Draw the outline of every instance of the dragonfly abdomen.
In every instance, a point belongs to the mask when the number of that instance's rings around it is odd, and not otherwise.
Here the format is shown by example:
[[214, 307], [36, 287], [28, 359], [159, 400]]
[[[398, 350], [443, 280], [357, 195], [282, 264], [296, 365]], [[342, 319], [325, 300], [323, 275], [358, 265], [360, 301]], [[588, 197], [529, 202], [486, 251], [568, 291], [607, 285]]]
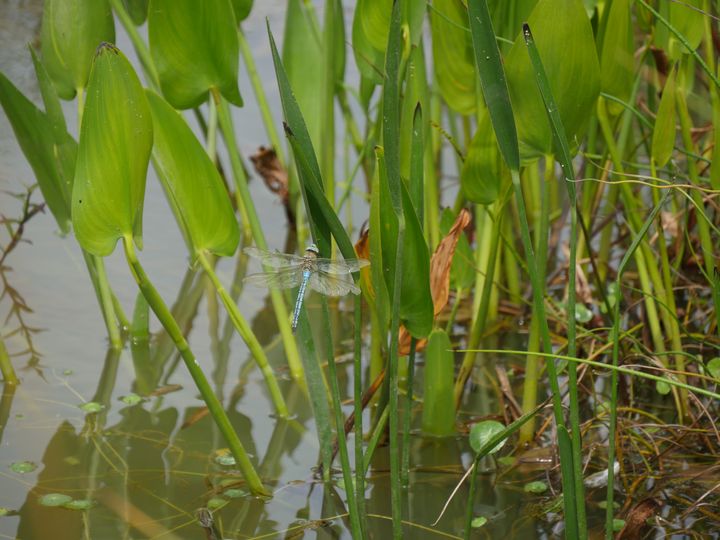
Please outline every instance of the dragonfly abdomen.
[[293, 314], [292, 327], [292, 331], [295, 332], [298, 322], [300, 311], [302, 306], [303, 300], [307, 287], [312, 270], [306, 269], [303, 272], [303, 276], [296, 301]]

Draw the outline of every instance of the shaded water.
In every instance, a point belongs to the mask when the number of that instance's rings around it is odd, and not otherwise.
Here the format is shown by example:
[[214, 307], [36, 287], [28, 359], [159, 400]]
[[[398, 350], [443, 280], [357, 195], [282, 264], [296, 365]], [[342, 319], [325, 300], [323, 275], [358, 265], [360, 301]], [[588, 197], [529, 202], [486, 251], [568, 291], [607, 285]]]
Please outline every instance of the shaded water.
[[[274, 496], [266, 501], [248, 496], [239, 477], [215, 460], [225, 444], [208, 416], [201, 417], [202, 404], [170, 341], [161, 333], [149, 342], [135, 342], [116, 354], [108, 352], [105, 330], [79, 250], [73, 238], [58, 238], [50, 213], [40, 214], [28, 222], [24, 236], [33, 243], [20, 244], [6, 261], [5, 277], [33, 312], [23, 315], [36, 354], [27, 353], [28, 336], [16, 332], [6, 340], [23, 383], [0, 401], [0, 506], [10, 512], [0, 519], [0, 538], [45, 539], [206, 538], [206, 530], [197, 525], [196, 510], [214, 501], [226, 504], [214, 514], [217, 527], [224, 538], [348, 538], [342, 488], [317, 483], [312, 476], [318, 453], [315, 429], [307, 397], [287, 376], [280, 381], [294, 419], [277, 422], [260, 376], [243, 342], [231, 328], [203, 279], [187, 269], [187, 251], [159, 186], [151, 171], [147, 187], [143, 263], [164, 299], [175, 306], [191, 345], [227, 409], [232, 422]], [[436, 526], [432, 525], [472, 458], [465, 436], [440, 440], [422, 438], [416, 430], [411, 447], [412, 480], [405, 497], [408, 538], [444, 538], [460, 536], [465, 516], [466, 486], [460, 490]], [[496, 481], [490, 460], [482, 474], [475, 514], [489, 517], [490, 523], [475, 533], [480, 537], [536, 538], [547, 535], [553, 527], [532, 518], [534, 498], [523, 493], [523, 483], [544, 474], [538, 471]], [[38, 92], [25, 43], [37, 41], [42, 5], [41, 0], [0, 0], [0, 69], [37, 102]], [[268, 16], [276, 36], [281, 36], [283, 2], [257, 2], [250, 20], [244, 24], [276, 116], [279, 109], [263, 21]], [[379, 448], [368, 476], [367, 503], [372, 538], [389, 538], [391, 533], [387, 449]], [[0, 115], [0, 188], [17, 194], [35, 181], [4, 115]], [[285, 361], [262, 290], [242, 291], [239, 302], [279, 373], [284, 374]], [[241, 87], [248, 106], [234, 111], [241, 150], [246, 157], [266, 140], [248, 83], [241, 69]], [[252, 192], [272, 247], [285, 250], [284, 211], [260, 182], [252, 182]], [[109, 279], [127, 313], [131, 313], [137, 290], [120, 253], [107, 260]], [[87, 512], [41, 506], [40, 496], [60, 492], [79, 500], [92, 499], [94, 507]], [[493, 390], [478, 383], [470, 394], [468, 408], [481, 415], [497, 411]], [[6, 216], [18, 216], [21, 202], [5, 193], [0, 199], [0, 212]], [[348, 352], [341, 312], [335, 319], [339, 357]], [[239, 260], [225, 260], [217, 267], [224, 282], [230, 284]], [[351, 385], [349, 363], [340, 363], [343, 395], [350, 396]], [[91, 400], [104, 406], [100, 413], [87, 413], [78, 406]], [[132, 58], [132, 49], [120, 26], [118, 46]], [[11, 464], [26, 461], [38, 466], [26, 473], [13, 471]], [[131, 406], [121, 399], [133, 393], [150, 396]], [[65, 103], [70, 126], [74, 126], [74, 103]], [[19, 326], [12, 316], [3, 331], [4, 336]], [[0, 305], [4, 318], [12, 306], [7, 296]], [[358, 216], [368, 214], [359, 202]], [[422, 370], [416, 382], [422, 386]]]

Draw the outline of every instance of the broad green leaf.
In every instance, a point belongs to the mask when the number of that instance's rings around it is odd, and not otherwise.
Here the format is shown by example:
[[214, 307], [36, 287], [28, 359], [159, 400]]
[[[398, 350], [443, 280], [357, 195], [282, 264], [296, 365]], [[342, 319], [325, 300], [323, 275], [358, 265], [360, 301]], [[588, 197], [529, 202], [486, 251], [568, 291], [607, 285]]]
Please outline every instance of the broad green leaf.
[[307, 125], [313, 144], [317, 149], [320, 142], [321, 116], [322, 99], [323, 63], [324, 54], [320, 39], [317, 22], [314, 16], [314, 11], [308, 8], [302, 0], [288, 0], [287, 6], [282, 53], [282, 60], [291, 87]]
[[710, 376], [720, 381], [720, 357], [714, 357], [707, 363], [706, 368]]
[[149, 0], [122, 0], [124, 6], [133, 22], [136, 26], [140, 26], [146, 21], [147, 17]]
[[425, 352], [424, 384], [422, 422], [422, 429], [424, 433], [441, 437], [452, 435], [455, 431], [455, 409], [453, 392], [454, 374], [454, 357], [450, 340], [444, 330], [436, 329], [430, 334]]
[[251, 11], [253, 6], [254, 0], [232, 0], [233, 9], [236, 17], [236, 22], [239, 23], [246, 19], [249, 15]]
[[55, 124], [17, 89], [4, 75], [0, 72], [0, 102], [11, 124], [17, 141], [32, 169], [44, 198], [62, 233], [66, 234], [70, 229], [70, 194], [74, 163], [77, 153], [77, 144], [71, 136], [64, 132], [59, 136]]
[[436, 80], [443, 98], [451, 109], [463, 115], [473, 114], [477, 105], [475, 63], [473, 57], [473, 49], [471, 37], [465, 29], [469, 27], [468, 14], [460, 0], [435, 0], [430, 14], [433, 60]]
[[[469, 441], [470, 445], [475, 452], [479, 453], [483, 448], [487, 444], [497, 435], [506, 430], [506, 426], [494, 420], [487, 420], [476, 423], [472, 427], [469, 436]], [[490, 454], [496, 453], [503, 447], [506, 441], [506, 439], [499, 442], [485, 453]]]
[[[484, 98], [501, 153], [506, 163], [510, 169], [517, 171], [520, 166], [517, 132], [513, 115], [513, 111], [506, 81], [505, 69], [497, 45], [490, 15], [485, 0], [470, 0], [468, 6], [472, 39], [472, 47]], [[517, 41], [513, 47], [517, 47]]]
[[462, 191], [468, 200], [481, 204], [490, 204], [496, 200], [498, 196], [503, 177], [508, 174], [508, 169], [500, 153], [496, 136], [487, 109], [479, 114], [477, 130], [471, 141], [461, 172], [460, 178]]
[[[630, 6], [630, 0], [613, 0], [605, 18], [601, 53], [600, 57], [601, 65], [601, 73], [602, 91], [627, 102], [630, 98], [635, 78], [634, 48], [632, 38], [633, 27], [631, 19]], [[609, 109], [612, 114], [618, 114], [624, 110], [620, 104], [610, 101]]]
[[[383, 50], [379, 50], [374, 47], [365, 33], [364, 28], [362, 15], [364, 11], [360, 8], [363, 5], [362, 0], [357, 3], [353, 18], [352, 33], [352, 38], [353, 52], [357, 66], [363, 80], [377, 84], [381, 84], [382, 80], [384, 55]], [[369, 86], [367, 82], [365, 86]]]
[[653, 130], [652, 145], [652, 155], [655, 162], [658, 167], [663, 167], [671, 158], [676, 136], [676, 70], [674, 67], [666, 81], [657, 114]]
[[112, 45], [104, 44], [98, 51], [91, 73], [83, 117], [72, 196], [72, 216], [76, 237], [83, 248], [94, 255], [105, 256], [111, 254], [120, 237], [133, 237], [138, 246], [142, 247], [142, 211], [147, 169], [153, 140], [151, 115], [145, 94], [131, 65], [122, 53]]
[[58, 95], [64, 99], [72, 99], [78, 89], [86, 88], [95, 50], [103, 42], [115, 42], [114, 20], [108, 0], [45, 0], [41, 34], [43, 62], [57, 89]]
[[[569, 143], [576, 146], [582, 138], [600, 90], [600, 69], [591, 27], [581, 0], [540, 0], [531, 14], [529, 21], [550, 85]], [[512, 104], [518, 126], [521, 156], [525, 162], [552, 152], [552, 136], [546, 110], [536, 85], [532, 83], [534, 75], [523, 39], [520, 35], [508, 54], [505, 63]]]
[[[491, 12], [494, 30], [496, 35], [511, 41], [515, 39], [518, 30], [527, 19], [538, 0], [515, 0], [511, 2], [503, 0], [489, 0], [488, 5]], [[500, 43], [502, 51], [505, 43]]]
[[232, 206], [221, 177], [205, 150], [180, 114], [158, 95], [148, 89], [146, 93], [152, 114], [154, 143], [153, 154], [160, 178], [176, 212], [176, 218], [190, 240], [192, 254], [207, 251], [222, 256], [232, 256], [236, 250], [239, 240], [239, 230]]
[[385, 52], [388, 38], [392, 7], [393, 3], [386, 0], [358, 0], [356, 8], [355, 17], [362, 26], [363, 32], [371, 46], [382, 54]]
[[229, 0], [151, 0], [148, 15], [148, 30], [151, 53], [157, 70], [163, 95], [172, 106], [178, 109], [194, 108], [207, 100], [209, 90], [215, 88], [231, 103], [239, 107], [243, 105], [237, 82], [238, 75], [239, 47], [233, 7]]
[[[404, 183], [401, 181], [401, 202], [405, 223], [404, 245], [402, 259], [402, 275], [400, 297], [400, 319], [412, 336], [419, 338], [427, 336], [432, 329], [433, 317], [433, 304], [430, 290], [429, 253], [418, 218]], [[393, 297], [396, 255], [398, 234], [398, 221], [393, 209], [384, 161], [381, 154], [379, 166], [380, 213], [382, 217], [380, 230], [371, 230], [369, 234], [380, 234], [382, 245], [382, 259], [386, 285], [390, 298]]]

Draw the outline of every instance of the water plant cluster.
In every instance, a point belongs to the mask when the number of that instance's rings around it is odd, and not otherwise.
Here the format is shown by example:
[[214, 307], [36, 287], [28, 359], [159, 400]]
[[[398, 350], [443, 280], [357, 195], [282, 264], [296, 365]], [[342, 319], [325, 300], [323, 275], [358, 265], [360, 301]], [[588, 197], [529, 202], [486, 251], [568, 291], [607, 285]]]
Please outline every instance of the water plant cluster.
[[[288, 0], [281, 51], [268, 24], [268, 43], [282, 106], [282, 126], [276, 125], [242, 27], [252, 8], [252, 0], [45, 0], [40, 50], [29, 48], [43, 103], [39, 108], [0, 73], [0, 101], [60, 231], [78, 241], [105, 323], [111, 352], [127, 346], [127, 338], [148, 339], [150, 309], [181, 357], [222, 436], [248, 496], [273, 497], [272, 479], [263, 478], [185, 337], [182, 311], [171, 311], [141, 264], [143, 206], [149, 166], [155, 171], [186, 243], [191, 266], [202, 270], [260, 370], [278, 422], [294, 422], [277, 376], [284, 367], [311, 404], [319, 444], [317, 479], [343, 486], [346, 528], [354, 538], [369, 538], [379, 516], [368, 511], [366, 481], [377, 449], [388, 446], [390, 510], [393, 538], [417, 537], [405, 511], [413, 473], [409, 440], [466, 437], [473, 457], [456, 480], [466, 510], [454, 535], [471, 537], [490, 527], [477, 492], [478, 472], [489, 468], [521, 475], [522, 456], [533, 448], [546, 450], [550, 465], [543, 482], [526, 483], [527, 493], [551, 492], [542, 520], [559, 513], [557, 533], [574, 540], [602, 531], [605, 537], [642, 538], [648, 529], [695, 536], [719, 526], [717, 485], [706, 488], [701, 476], [714, 467], [720, 447], [717, 425], [720, 372], [720, 210], [720, 160], [716, 160], [719, 106], [717, 3], [709, 0], [532, 0], [512, 2], [484, 0], [360, 0], [349, 10], [338, 0], [325, 0], [319, 13], [310, 1]], [[287, 366], [274, 366], [237, 301], [237, 290], [222, 282], [215, 269], [220, 257], [244, 258], [241, 247], [268, 248], [266, 232], [247, 183], [257, 175], [277, 194], [300, 247], [314, 243], [321, 258], [371, 261], [352, 276], [362, 295], [338, 304], [318, 295], [319, 309], [298, 311], [297, 333], [289, 321], [294, 295], [274, 288], [268, 294]], [[239, 153], [232, 109], [246, 106], [237, 83], [244, 68], [266, 127], [267, 147], [253, 157]], [[104, 261], [120, 244], [139, 292], [133, 314], [126, 315], [108, 280]], [[353, 349], [350, 395], [341, 389], [336, 352]], [[114, 43], [117, 23], [127, 32], [139, 62], [134, 66]], [[76, 101], [79, 139], [71, 135], [59, 100]], [[6, 386], [17, 382], [4, 342], [0, 341], [0, 363]], [[472, 393], [481, 386], [494, 388], [494, 406], [480, 409]], [[690, 463], [694, 468], [679, 491], [665, 479]], [[338, 317], [353, 334], [352, 347], [335, 339]], [[199, 514], [200, 524], [215, 535], [211, 510]], [[366, 222], [360, 237], [349, 236], [352, 221]], [[368, 215], [353, 216], [359, 200]]]

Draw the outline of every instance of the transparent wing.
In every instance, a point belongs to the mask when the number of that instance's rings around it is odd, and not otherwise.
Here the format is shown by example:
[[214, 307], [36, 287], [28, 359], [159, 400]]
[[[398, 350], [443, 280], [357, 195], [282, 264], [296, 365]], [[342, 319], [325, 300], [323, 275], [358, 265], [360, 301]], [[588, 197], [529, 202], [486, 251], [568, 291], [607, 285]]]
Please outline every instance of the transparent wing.
[[334, 275], [347, 274], [354, 272], [370, 264], [369, 260], [361, 259], [331, 260], [332, 259], [319, 258], [314, 261], [318, 269]]
[[260, 287], [265, 287], [279, 289], [291, 288], [299, 286], [302, 280], [303, 275], [303, 271], [301, 267], [292, 267], [282, 269], [276, 272], [262, 273], [258, 273], [249, 275], [244, 278], [243, 282]]
[[243, 251], [247, 254], [261, 261], [268, 266], [275, 268], [281, 268], [289, 266], [301, 264], [304, 259], [298, 255], [286, 254], [276, 251], [272, 252], [254, 247], [246, 247]]
[[354, 294], [360, 294], [360, 289], [354, 283], [351, 276], [347, 274], [330, 274], [322, 271], [311, 273], [309, 281], [310, 288], [326, 296], [342, 296], [347, 295], [350, 291]]

